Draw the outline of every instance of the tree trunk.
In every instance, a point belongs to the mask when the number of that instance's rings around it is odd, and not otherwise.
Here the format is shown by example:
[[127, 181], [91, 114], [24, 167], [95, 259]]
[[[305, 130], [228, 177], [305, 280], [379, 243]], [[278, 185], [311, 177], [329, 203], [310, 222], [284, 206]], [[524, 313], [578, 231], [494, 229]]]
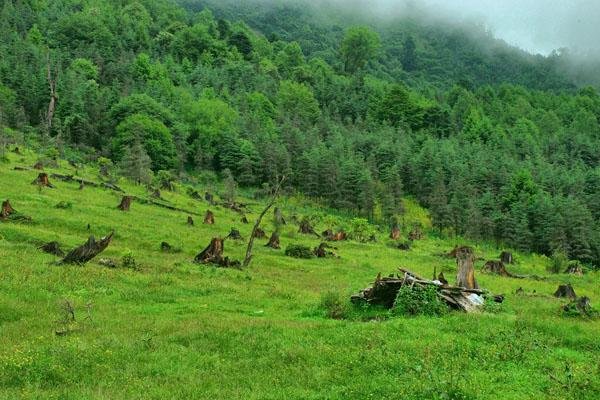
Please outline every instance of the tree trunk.
[[279, 235], [277, 232], [273, 232], [270, 238], [268, 243], [264, 246], [274, 249], [279, 249], [281, 248], [280, 244], [280, 240]]
[[457, 286], [462, 287], [469, 289], [478, 289], [479, 287], [475, 279], [474, 266], [473, 268], [474, 260], [474, 252], [472, 248], [465, 246], [458, 249], [456, 253], [457, 271]]
[[204, 222], [204, 224], [213, 225], [215, 224], [214, 213], [213, 215], [212, 211], [208, 210], [205, 215]]
[[109, 235], [96, 242], [94, 236], [90, 236], [87, 242], [83, 245], [72, 250], [61, 262], [61, 264], [85, 264], [91, 260], [107, 248], [111, 242], [114, 234], [112, 231]]
[[34, 185], [38, 185], [42, 187], [46, 187], [53, 188], [55, 187], [49, 182], [49, 178], [47, 173], [39, 173], [38, 177], [31, 183]]
[[117, 208], [121, 210], [122, 211], [129, 211], [133, 198], [132, 196], [123, 196], [121, 202], [118, 206]]

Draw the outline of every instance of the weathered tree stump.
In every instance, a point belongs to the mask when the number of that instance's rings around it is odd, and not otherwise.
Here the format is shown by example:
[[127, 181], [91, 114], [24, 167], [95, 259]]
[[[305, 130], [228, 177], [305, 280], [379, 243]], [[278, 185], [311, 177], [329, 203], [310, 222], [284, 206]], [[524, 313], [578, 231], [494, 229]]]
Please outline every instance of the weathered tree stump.
[[565, 285], [559, 285], [558, 289], [555, 291], [554, 296], [558, 298], [569, 298], [574, 299], [578, 298], [571, 284], [567, 284]]
[[336, 233], [331, 229], [327, 229], [322, 233], [322, 237], [323, 237], [328, 241], [343, 241], [347, 240], [347, 234], [345, 231], [341, 230], [340, 231]]
[[156, 199], [162, 199], [160, 190], [157, 188], [156, 188], [151, 192], [150, 197]]
[[391, 231], [390, 234], [390, 239], [395, 240], [399, 240], [401, 237], [401, 232], [398, 226], [394, 226]]
[[415, 226], [411, 231], [408, 236], [409, 240], [413, 241], [418, 240], [422, 240], [424, 236], [422, 231], [421, 227], [417, 226]]
[[583, 276], [584, 274], [583, 268], [582, 268], [580, 264], [576, 263], [572, 263], [574, 264], [570, 264], [564, 272], [565, 274], [569, 274], [577, 276]]
[[16, 214], [16, 212], [11, 205], [9, 200], [7, 198], [2, 204], [2, 208], [0, 212], [0, 218], [4, 219], [8, 219], [11, 215]]
[[299, 229], [299, 233], [306, 234], [313, 234], [317, 236], [317, 237], [321, 237], [318, 234], [311, 225], [309, 220], [307, 219], [309, 218], [304, 218], [300, 223]]
[[173, 248], [169, 243], [163, 241], [160, 246], [161, 250], [161, 251], [166, 252], [170, 252], [174, 249]]
[[194, 262], [201, 264], [213, 264], [222, 267], [240, 267], [240, 261], [230, 261], [228, 257], [223, 257], [224, 245], [224, 239], [218, 238], [213, 238], [208, 246], [200, 253], [195, 257]]
[[584, 315], [590, 317], [596, 313], [591, 306], [589, 297], [584, 296], [583, 297], [575, 298], [568, 304], [563, 307], [563, 310], [566, 312], [575, 314]]
[[332, 229], [328, 229], [324, 231], [323, 231], [321, 235], [323, 237], [327, 240], [328, 240], [333, 237], [334, 233]]
[[202, 223], [209, 225], [213, 225], [215, 224], [215, 220], [214, 215], [212, 212], [213, 211], [208, 210], [205, 215], [204, 222]]
[[266, 238], [266, 234], [264, 230], [260, 228], [257, 228], [255, 231], [254, 236], [255, 238], [260, 239]]
[[85, 264], [91, 260], [106, 249], [111, 242], [114, 234], [112, 231], [110, 234], [98, 241], [95, 240], [94, 236], [90, 236], [86, 243], [72, 250], [67, 255], [61, 262], [61, 264]]
[[337, 249], [324, 242], [322, 242], [319, 246], [314, 249], [313, 252], [314, 253], [316, 257], [320, 258], [333, 257], [337, 257], [337, 256], [333, 251], [329, 251], [328, 249], [332, 249], [336, 250]]
[[275, 232], [273, 232], [268, 242], [265, 246], [265, 247], [269, 247], [273, 249], [279, 249], [281, 248], [279, 234]]
[[44, 168], [44, 166], [42, 162], [41, 161], [37, 161], [33, 166], [33, 169], [39, 170], [43, 170]]
[[60, 244], [58, 242], [54, 241], [44, 244], [45, 245], [39, 247], [38, 249], [46, 253], [61, 257], [65, 255], [64, 251], [60, 248]]
[[194, 226], [194, 221], [192, 217], [190, 216], [188, 216], [187, 219], [187, 225], [192, 226]]
[[286, 225], [286, 222], [283, 216], [283, 214], [281, 210], [277, 207], [274, 210], [274, 217], [276, 225]]
[[129, 211], [130, 209], [131, 204], [133, 200], [133, 197], [131, 196], [123, 196], [121, 201], [120, 204], [116, 207], [122, 211]]
[[467, 246], [464, 246], [457, 249], [456, 253], [457, 271], [457, 286], [466, 288], [467, 289], [478, 289], [479, 287], [475, 279], [474, 266], [473, 268], [474, 260], [474, 252], [472, 248]]
[[85, 186], [83, 181], [80, 181], [79, 184], [79, 190], [83, 190]]
[[33, 185], [37, 185], [42, 187], [46, 187], [53, 188], [55, 187], [50, 183], [49, 178], [47, 173], [39, 173], [38, 177], [32, 182]]
[[513, 262], [513, 257], [511, 252], [506, 251], [502, 251], [500, 258], [501, 262], [505, 264], [512, 264]]
[[249, 224], [249, 222], [246, 216], [244, 214], [241, 219], [240, 218], [241, 223], [245, 224]]
[[227, 237], [228, 239], [239, 240], [243, 240], [243, 238], [239, 230], [232, 228], [228, 236]]
[[490, 260], [489, 262], [488, 260], [482, 269], [482, 272], [487, 272], [491, 273], [505, 277], [512, 277], [512, 274], [507, 271], [503, 262], [502, 261], [494, 260]]

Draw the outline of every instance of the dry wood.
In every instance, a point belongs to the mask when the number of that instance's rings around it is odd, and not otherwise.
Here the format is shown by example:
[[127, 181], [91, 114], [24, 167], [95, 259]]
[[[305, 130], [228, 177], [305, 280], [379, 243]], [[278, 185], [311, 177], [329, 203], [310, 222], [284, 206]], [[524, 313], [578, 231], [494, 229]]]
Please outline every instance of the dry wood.
[[275, 203], [279, 195], [280, 190], [282, 186], [286, 179], [284, 175], [275, 188], [270, 201], [260, 214], [255, 223], [249, 239], [245, 257], [243, 263], [243, 268], [247, 267], [250, 263], [252, 258], [252, 251], [254, 240], [257, 236], [257, 232], [264, 216]]
[[67, 255], [61, 262], [61, 264], [85, 264], [91, 260], [107, 248], [111, 242], [114, 234], [112, 231], [110, 234], [98, 241], [95, 240], [94, 236], [90, 236], [86, 243], [72, 250]]
[[205, 215], [203, 223], [209, 225], [213, 225], [215, 224], [215, 220], [214, 215], [212, 212], [213, 211], [208, 210]]
[[120, 204], [116, 207], [122, 211], [129, 211], [133, 200], [133, 196], [123, 196], [120, 203]]
[[64, 251], [60, 248], [60, 244], [58, 242], [54, 241], [45, 244], [39, 247], [38, 249], [46, 253], [61, 257], [65, 255]]
[[49, 178], [47, 173], [39, 173], [38, 177], [31, 183], [34, 185], [39, 185], [37, 186], [53, 188], [55, 187], [50, 183]]

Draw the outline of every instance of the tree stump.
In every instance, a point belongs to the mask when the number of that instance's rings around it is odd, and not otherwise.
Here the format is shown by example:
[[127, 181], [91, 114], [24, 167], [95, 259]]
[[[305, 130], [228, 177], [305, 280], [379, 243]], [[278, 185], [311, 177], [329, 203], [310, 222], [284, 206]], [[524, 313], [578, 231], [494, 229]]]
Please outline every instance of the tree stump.
[[242, 216], [241, 221], [240, 219], [241, 223], [245, 224], [249, 224], [249, 222], [246, 216], [244, 216], [246, 215]]
[[204, 222], [204, 224], [210, 225], [214, 225], [215, 224], [214, 213], [213, 215], [212, 211], [208, 210], [205, 215]]
[[330, 240], [334, 235], [334, 233], [332, 229], [328, 229], [324, 231], [323, 231], [321, 235], [323, 237], [327, 240]]
[[16, 214], [16, 212], [11, 205], [9, 200], [7, 198], [2, 204], [2, 208], [0, 212], [0, 218], [3, 219], [8, 219], [11, 215]]
[[200, 264], [214, 264], [218, 266], [227, 268], [230, 267], [239, 268], [241, 264], [239, 261], [232, 261], [227, 257], [223, 257], [224, 245], [224, 239], [218, 238], [213, 238], [208, 246], [200, 253], [195, 257], [194, 262]]
[[161, 250], [161, 251], [166, 252], [170, 252], [174, 249], [173, 248], [169, 243], [163, 241], [160, 246]]
[[41, 161], [37, 161], [33, 166], [33, 169], [39, 170], [43, 170], [44, 168], [44, 166], [42, 162]]
[[275, 232], [273, 232], [268, 242], [265, 246], [265, 247], [269, 247], [273, 249], [279, 249], [281, 248], [279, 234]]
[[565, 285], [559, 285], [558, 289], [555, 291], [554, 296], [558, 298], [567, 298], [574, 299], [578, 298], [571, 284], [567, 284]]
[[309, 218], [304, 218], [300, 223], [299, 229], [299, 233], [306, 234], [313, 234], [317, 236], [317, 237], [321, 237], [318, 234], [311, 225], [309, 220], [307, 219]]
[[84, 183], [85, 182], [81, 181], [79, 183], [79, 190], [83, 190], [85, 186], [84, 187]]
[[239, 240], [243, 240], [243, 238], [239, 230], [232, 228], [228, 236], [227, 237], [228, 239]]
[[33, 185], [37, 185], [42, 187], [46, 187], [53, 188], [55, 187], [50, 183], [49, 178], [47, 173], [39, 173], [38, 177], [32, 182]]
[[401, 232], [398, 226], [394, 226], [392, 229], [389, 237], [393, 240], [399, 240], [401, 236]]
[[467, 289], [478, 289], [479, 287], [475, 279], [475, 275], [473, 266], [474, 262], [474, 252], [472, 248], [467, 246], [458, 248], [456, 253], [457, 271], [457, 286], [466, 288]]
[[187, 225], [192, 226], [194, 226], [194, 222], [192, 217], [190, 216], [188, 216], [187, 219]]
[[589, 297], [583, 296], [585, 297], [575, 298], [568, 304], [563, 307], [564, 311], [569, 313], [583, 315], [590, 317], [596, 313], [591, 306]]
[[130, 209], [131, 204], [133, 200], [133, 197], [131, 196], [123, 196], [121, 202], [121, 203], [116, 207], [122, 211], [129, 211]]
[[112, 231], [111, 233], [97, 242], [93, 236], [90, 236], [86, 243], [74, 249], [70, 252], [67, 255], [61, 262], [61, 264], [85, 264], [91, 260], [106, 249], [111, 242], [114, 234]]
[[500, 258], [501, 262], [505, 264], [512, 264], [513, 262], [513, 257], [511, 252], [506, 251], [502, 251]]
[[58, 242], [54, 241], [55, 242], [50, 242], [39, 247], [38, 249], [46, 253], [61, 257], [63, 257], [65, 254], [60, 247], [60, 245]]
[[502, 261], [494, 260], [490, 260], [489, 262], [488, 260], [482, 269], [482, 272], [487, 272], [491, 273], [505, 277], [512, 277], [512, 274], [511, 274], [507, 271], [503, 262]]
[[336, 257], [336, 254], [332, 251], [327, 250], [330, 249], [335, 249], [328, 244], [324, 242], [322, 242], [319, 246], [314, 249], [313, 252], [314, 253], [316, 257], [321, 258], [332, 257]]
[[161, 193], [159, 189], [157, 188], [155, 188], [150, 195], [151, 198], [157, 199], [161, 199]]
[[254, 237], [258, 239], [261, 239], [266, 238], [266, 234], [264, 230], [260, 228], [257, 228], [255, 231]]
[[274, 217], [276, 225], [280, 226], [281, 225], [286, 225], [286, 222], [281, 211], [277, 206], [274, 210]]

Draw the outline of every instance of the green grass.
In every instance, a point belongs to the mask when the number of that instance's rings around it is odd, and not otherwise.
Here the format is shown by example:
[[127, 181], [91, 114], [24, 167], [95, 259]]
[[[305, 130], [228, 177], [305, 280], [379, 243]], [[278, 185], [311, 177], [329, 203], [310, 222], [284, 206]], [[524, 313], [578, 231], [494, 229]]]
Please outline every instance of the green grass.
[[[579, 295], [588, 295], [597, 306], [600, 300], [600, 276], [592, 273], [580, 278], [554, 274], [544, 281], [509, 279], [477, 273], [480, 286], [507, 296], [500, 312], [475, 314], [450, 313], [440, 317], [397, 317], [367, 321], [356, 318], [337, 320], [326, 317], [326, 311], [320, 307], [322, 296], [334, 291], [345, 298], [369, 284], [379, 272], [387, 275], [402, 266], [429, 277], [435, 267], [450, 279], [455, 271], [454, 261], [435, 255], [450, 250], [457, 241], [429, 238], [415, 243], [410, 252], [389, 248], [383, 232], [376, 243], [337, 242], [339, 258], [302, 260], [284, 256], [284, 249], [290, 242], [316, 247], [318, 239], [298, 234], [294, 225], [283, 228], [281, 251], [266, 249], [263, 240], [256, 241], [254, 260], [247, 271], [228, 270], [196, 265], [191, 262], [213, 236], [224, 236], [235, 226], [247, 238], [252, 226], [239, 223], [240, 216], [224, 208], [213, 208], [217, 221], [215, 226], [204, 226], [199, 216], [194, 227], [186, 226], [186, 214], [134, 202], [128, 214], [115, 209], [121, 197], [114, 192], [55, 181], [56, 189], [41, 189], [30, 184], [37, 172], [12, 170], [15, 165], [33, 165], [35, 154], [9, 155], [11, 162], [0, 164], [0, 200], [9, 199], [15, 209], [33, 218], [32, 223], [0, 223], [0, 399], [525, 399], [600, 398], [600, 322], [561, 317], [561, 301], [550, 296], [561, 282], [571, 282]], [[90, 233], [100, 237], [115, 229], [115, 240], [102, 256], [118, 260], [131, 253], [140, 268], [105, 268], [93, 261], [84, 267], [52, 265], [56, 258], [37, 251], [36, 246], [55, 239], [69, 249], [84, 242]], [[516, 254], [518, 264], [509, 267], [515, 273], [545, 275], [549, 259], [533, 255]], [[163, 192], [163, 197], [179, 206], [204, 214], [208, 204], [189, 199], [181, 187], [176, 193]], [[322, 212], [295, 197], [279, 201], [286, 215]], [[60, 305], [67, 299], [75, 306], [76, 322], [69, 324], [70, 334], [58, 337], [54, 332], [64, 327]], [[246, 243], [226, 241], [225, 255], [242, 260]], [[480, 243], [477, 252], [487, 258], [497, 258], [499, 250]], [[162, 240], [182, 249], [180, 253], [166, 254], [159, 251]], [[145, 189], [120, 182], [130, 193], [145, 195]], [[427, 218], [411, 201], [410, 212], [416, 218]], [[78, 173], [98, 181], [95, 170], [87, 168]], [[254, 220], [263, 205], [255, 203], [248, 220]], [[62, 201], [73, 203], [69, 210], [54, 207]], [[271, 213], [262, 225], [271, 233]], [[61, 172], [74, 172], [63, 161]], [[513, 294], [519, 286], [526, 291], [525, 295]], [[328, 227], [318, 224], [317, 232]]]

